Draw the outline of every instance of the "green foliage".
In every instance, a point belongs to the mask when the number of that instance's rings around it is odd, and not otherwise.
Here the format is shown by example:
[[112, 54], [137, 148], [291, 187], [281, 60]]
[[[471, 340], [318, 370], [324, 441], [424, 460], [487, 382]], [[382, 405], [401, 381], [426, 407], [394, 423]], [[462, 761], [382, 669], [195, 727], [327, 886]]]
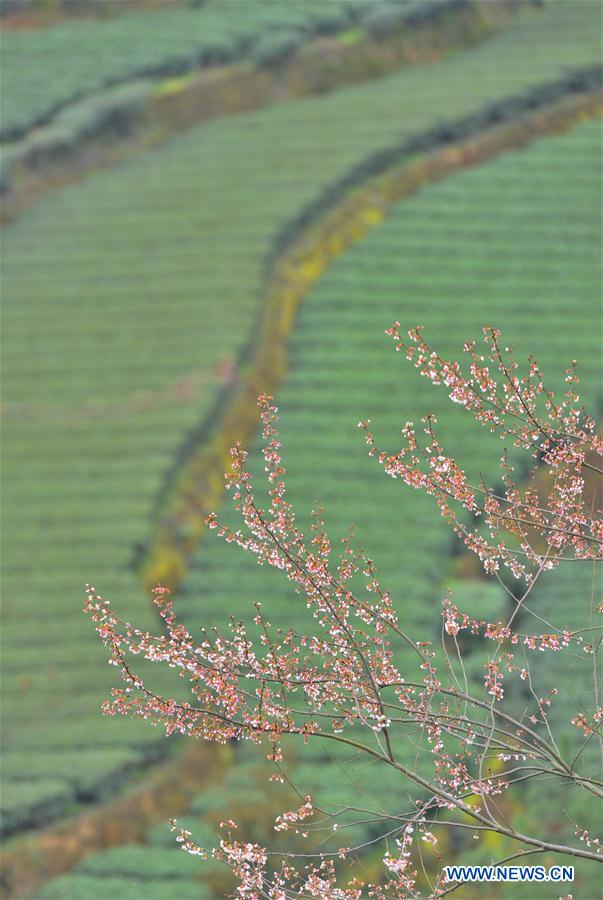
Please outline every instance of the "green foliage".
[[208, 788], [194, 800], [190, 807], [190, 813], [194, 815], [203, 815], [209, 812], [220, 812], [224, 802], [225, 786], [228, 796], [242, 798], [246, 804], [261, 804], [265, 794], [265, 786], [260, 780], [258, 784], [258, 774], [263, 774], [263, 767], [262, 762], [258, 767], [258, 760], [253, 758], [249, 760], [239, 761], [227, 774], [225, 780]]
[[288, 31], [280, 31], [273, 34], [267, 34], [260, 38], [255, 44], [252, 53], [252, 60], [262, 66], [273, 66], [279, 64], [294, 54], [303, 41], [303, 36], [301, 32], [292, 30]]
[[[192, 815], [183, 816], [178, 818], [178, 825], [194, 833], [197, 841], [201, 846], [214, 847], [218, 839], [216, 829], [211, 825], [203, 821], [196, 815]], [[146, 836], [147, 844], [156, 847], [173, 849], [175, 845], [175, 835], [170, 826], [166, 821], [154, 827]]]
[[87, 748], [82, 751], [65, 749], [58, 752], [50, 750], [10, 752], [3, 755], [2, 771], [5, 779], [15, 778], [35, 782], [37, 778], [44, 782], [49, 778], [62, 780], [73, 785], [77, 792], [78, 799], [98, 798], [110, 793], [120, 781], [129, 774], [133, 774], [143, 761], [143, 754], [132, 749], [114, 750], [101, 749], [93, 750]]
[[[70, 706], [68, 695], [64, 694], [57, 699], [56, 707], [63, 707], [63, 717], [55, 716], [55, 704], [40, 708], [37, 715], [14, 723], [9, 737], [6, 742], [7, 746], [32, 751], [42, 746], [51, 751], [79, 750], [83, 759], [86, 752], [94, 748], [105, 748], [108, 755], [121, 746], [144, 750], [151, 759], [168, 751], [164, 736], [159, 743], [157, 730], [142, 721], [123, 722], [117, 719], [105, 719], [90, 704], [86, 714], [72, 721], [69, 716]], [[71, 673], [71, 680], [86, 673], [74, 668]], [[21, 777], [27, 776], [25, 764], [21, 771]], [[74, 772], [74, 779], [83, 774]]]
[[127, 127], [134, 113], [141, 110], [151, 90], [152, 83], [148, 80], [139, 80], [124, 84], [101, 93], [86, 102], [74, 104], [59, 113], [55, 118], [56, 125], [70, 130], [74, 139], [87, 138], [101, 131], [107, 134], [119, 135], [122, 130]]
[[38, 892], [39, 900], [97, 900], [101, 897], [114, 897], [120, 900], [179, 900], [198, 900], [203, 889], [201, 885], [190, 880], [173, 878], [153, 881], [141, 880], [134, 878], [95, 877], [83, 875], [68, 875], [53, 880]]
[[352, 20], [351, 17], [354, 11], [350, 9], [350, 4], [333, 2], [328, 4], [324, 4], [311, 14], [311, 27], [321, 34], [330, 35], [339, 33], [348, 28]]
[[369, 8], [361, 20], [362, 24], [370, 33], [379, 38], [389, 37], [398, 29], [403, 25], [408, 8], [405, 4], [394, 2], [390, 2], [374, 8]]
[[[208, 0], [202, 5], [175, 4], [142, 14], [135, 11], [104, 19], [69, 19], [48, 29], [6, 32], [3, 39], [3, 139], [15, 139], [33, 125], [45, 121], [67, 103], [111, 85], [131, 79], [176, 76], [197, 66], [225, 62], [245, 56], [251, 49], [254, 57], [268, 63], [275, 62], [272, 55], [295, 49], [299, 40], [323, 32], [330, 33], [348, 27], [350, 0], [330, 0], [326, 10], [323, 0], [298, 0], [294, 3], [259, 0]], [[296, 32], [296, 43], [292, 43], [292, 32]]]
[[351, 46], [359, 42], [363, 37], [365, 33], [361, 27], [354, 27], [340, 33], [338, 37], [339, 43], [343, 46]]
[[67, 805], [75, 801], [75, 796], [72, 785], [58, 779], [47, 778], [42, 780], [27, 782], [4, 780], [0, 800], [0, 808], [2, 821], [1, 832], [3, 836], [19, 828], [38, 827], [44, 824], [54, 816], [63, 812]]
[[129, 877], [155, 881], [160, 879], [177, 878], [193, 878], [202, 874], [202, 861], [182, 851], [176, 842], [175, 836], [172, 834], [172, 848], [168, 849], [131, 846], [116, 847], [86, 858], [77, 867], [77, 874], [96, 876], [106, 876], [108, 872], [117, 877]]

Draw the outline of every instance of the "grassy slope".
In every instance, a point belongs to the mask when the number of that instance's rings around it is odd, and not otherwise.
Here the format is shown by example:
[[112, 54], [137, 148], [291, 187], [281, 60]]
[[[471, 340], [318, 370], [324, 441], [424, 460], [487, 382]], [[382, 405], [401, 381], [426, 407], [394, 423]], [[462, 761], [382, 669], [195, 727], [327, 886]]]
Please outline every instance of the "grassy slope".
[[[541, 13], [531, 13], [487, 45], [433, 67], [418, 67], [366, 86], [210, 124], [135, 162], [56, 194], [6, 230], [4, 241], [4, 317], [7, 420], [5, 431], [4, 549], [5, 573], [4, 678], [7, 752], [13, 756], [9, 780], [37, 794], [28, 804], [4, 801], [14, 817], [83, 791], [93, 753], [126, 749], [135, 764], [139, 747], [153, 741], [154, 733], [143, 725], [101, 720], [96, 709], [115, 676], [79, 611], [82, 581], [89, 579], [141, 625], [152, 621], [130, 565], [133, 543], [145, 536], [154, 493], [183, 434], [208, 411], [226, 365], [245, 341], [261, 295], [262, 264], [279, 229], [344, 171], [380, 146], [560, 74], [569, 65], [585, 64], [597, 58], [596, 9], [591, 5], [556, 4]], [[66, 781], [60, 755], [65, 748], [80, 749], [80, 762]], [[427, 559], [416, 556], [411, 569], [421, 579]], [[38, 757], [18, 762], [24, 750]]]
[[364, 4], [347, 0], [330, 0], [327, 16], [322, 0], [298, 0], [294, 3], [276, 3], [272, 0], [210, 0], [197, 8], [182, 5], [149, 11], [142, 18], [135, 10], [108, 20], [70, 19], [49, 29], [14, 31], [7, 31], [3, 39], [3, 130], [25, 129], [56, 108], [72, 99], [95, 91], [106, 85], [149, 74], [176, 74], [201, 64], [224, 61], [243, 55], [262, 35], [299, 30], [308, 36], [320, 29], [328, 20], [337, 31], [351, 24], [350, 9], [360, 10]]
[[[559, 386], [561, 368], [572, 355], [581, 360], [584, 400], [596, 411], [601, 369], [592, 322], [598, 317], [601, 282], [598, 248], [601, 239], [600, 204], [601, 131], [599, 123], [589, 123], [562, 137], [554, 137], [477, 169], [453, 177], [400, 204], [384, 224], [335, 263], [304, 302], [292, 343], [293, 365], [278, 398], [291, 494], [303, 521], [314, 496], [321, 496], [332, 532], [341, 534], [352, 521], [362, 542], [380, 568], [385, 586], [394, 592], [404, 623], [414, 638], [437, 637], [441, 581], [448, 581], [447, 532], [427, 498], [392, 483], [368, 460], [355, 426], [357, 420], [371, 415], [376, 432], [390, 448], [396, 447], [396, 429], [407, 419], [435, 410], [447, 445], [470, 470], [495, 473], [500, 444], [478, 429], [391, 351], [382, 329], [398, 317], [406, 328], [422, 322], [432, 343], [451, 356], [486, 322], [497, 323], [522, 357], [534, 351], [553, 384]], [[225, 591], [229, 591], [228, 612], [247, 619], [251, 599], [260, 598], [271, 622], [302, 627], [306, 610], [277, 573], [260, 569], [238, 549], [217, 543], [202, 546], [180, 607], [197, 604], [189, 624], [222, 621]], [[379, 804], [388, 805], [392, 787], [380, 772], [349, 767], [351, 781], [347, 793], [325, 757], [321, 767], [303, 766], [295, 780], [302, 793], [315, 791], [327, 809], [351, 803], [359, 786]], [[462, 608], [477, 617], [502, 614], [501, 596], [491, 595], [487, 582], [474, 583], [470, 594], [460, 582], [455, 591]], [[556, 624], [560, 624], [567, 587], [557, 588], [552, 578]], [[574, 666], [568, 687], [571, 696], [583, 679]], [[559, 700], [560, 714], [570, 719], [568, 696]], [[536, 603], [551, 613], [546, 590]], [[237, 807], [237, 791], [222, 792]]]
[[[377, 431], [394, 439], [399, 421], [428, 409], [437, 409], [443, 430], [464, 461], [488, 464], [487, 448], [500, 449], [425, 383], [390, 348], [381, 331], [396, 316], [407, 326], [423, 321], [439, 347], [451, 353], [487, 319], [501, 324], [521, 354], [536, 349], [545, 371], [554, 376], [568, 353], [581, 358], [586, 398], [592, 405], [598, 380], [596, 346], [589, 324], [596, 313], [600, 283], [597, 250], [600, 239], [598, 171], [601, 151], [600, 125], [590, 122], [567, 135], [548, 139], [475, 170], [457, 175], [400, 204], [384, 224], [335, 263], [304, 302], [292, 343], [293, 367], [278, 397], [291, 491], [303, 513], [316, 493], [322, 495], [329, 524], [340, 533], [351, 520], [380, 566], [387, 586], [402, 586], [398, 602], [405, 624], [417, 637], [437, 633], [439, 582], [445, 577], [447, 533], [424, 498], [390, 482], [368, 461], [354, 424], [359, 415], [372, 415]], [[215, 541], [202, 547], [180, 603], [190, 623], [223, 622], [225, 596], [229, 613], [246, 618], [250, 599], [261, 597], [272, 621], [303, 622], [304, 612], [276, 573], [259, 569], [238, 550]], [[53, 881], [41, 895], [50, 898], [92, 898], [107, 870], [121, 878], [123, 896], [146, 897], [147, 886], [135, 872], [150, 865], [155, 878], [178, 874], [180, 857], [166, 826], [150, 836], [151, 846], [100, 854], [81, 864], [75, 874]], [[265, 795], [255, 781], [253, 756], [193, 803], [187, 825], [200, 842], [210, 844], [216, 821], [232, 814], [246, 818], [256, 837], [269, 831], [260, 812]], [[374, 768], [346, 767], [347, 778], [324, 758], [297, 767], [295, 781], [300, 790], [313, 792], [329, 808], [351, 802], [388, 804], [399, 791]], [[555, 575], [554, 586], [539, 587], [533, 606], [561, 623], [569, 585]], [[493, 602], [486, 582], [477, 582], [471, 594], [459, 586], [458, 598], [467, 610], [486, 616], [485, 602]], [[221, 896], [219, 875], [210, 863], [204, 897]], [[371, 831], [356, 829], [343, 843], [366, 839]], [[187, 896], [178, 882], [171, 881], [173, 896]]]

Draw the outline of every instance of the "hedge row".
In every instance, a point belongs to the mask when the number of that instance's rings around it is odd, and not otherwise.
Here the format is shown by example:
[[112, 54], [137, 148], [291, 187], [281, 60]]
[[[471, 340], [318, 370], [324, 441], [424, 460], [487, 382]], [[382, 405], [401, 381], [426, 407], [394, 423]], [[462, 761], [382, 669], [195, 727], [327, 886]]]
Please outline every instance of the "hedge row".
[[438, 15], [440, 8], [464, 3], [468, 0], [430, 0], [427, 4], [413, 0], [341, 0], [297, 0], [291, 3], [271, 0], [208, 0], [201, 7], [178, 5], [141, 14], [133, 12], [105, 20], [71, 19], [46, 30], [7, 31], [3, 39], [3, 121], [0, 137], [2, 141], [15, 141], [33, 127], [46, 123], [67, 105], [104, 88], [135, 79], [177, 77], [198, 67], [226, 63], [247, 57], [261, 65], [275, 65], [314, 35], [339, 33], [356, 24], [371, 26], [371, 21], [382, 6], [402, 21], [407, 13], [413, 18]]

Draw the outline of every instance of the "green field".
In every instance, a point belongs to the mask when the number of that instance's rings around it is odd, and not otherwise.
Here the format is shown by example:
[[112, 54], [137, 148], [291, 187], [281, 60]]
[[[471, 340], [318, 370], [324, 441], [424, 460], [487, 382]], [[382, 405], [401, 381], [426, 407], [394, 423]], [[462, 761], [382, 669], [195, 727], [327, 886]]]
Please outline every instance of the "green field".
[[[3, 111], [2, 138], [14, 139], [31, 127], [42, 122], [67, 103], [110, 85], [147, 76], [174, 76], [203, 65], [218, 64], [245, 57], [269, 59], [281, 49], [290, 51], [314, 35], [345, 30], [376, 7], [390, 5], [377, 0], [301, 0], [284, 3], [267, 0], [208, 0], [197, 6], [180, 4], [140, 14], [136, 10], [107, 20], [71, 19], [47, 29], [6, 30], [3, 39]], [[411, 0], [395, 0], [402, 7], [410, 6]]]
[[[479, 335], [482, 324], [496, 323], [516, 348], [519, 359], [534, 351], [555, 387], [561, 386], [564, 363], [575, 355], [581, 362], [583, 393], [597, 412], [600, 369], [598, 335], [592, 327], [599, 311], [599, 272], [601, 125], [595, 122], [580, 126], [567, 135], [540, 140], [524, 151], [510, 153], [478, 169], [458, 173], [397, 205], [383, 224], [333, 263], [303, 303], [291, 342], [291, 369], [278, 396], [291, 494], [307, 511], [313, 497], [320, 497], [337, 533], [342, 534], [352, 519], [369, 555], [380, 562], [385, 578], [407, 586], [409, 573], [437, 584], [440, 575], [432, 569], [435, 546], [446, 531], [432, 515], [430, 501], [387, 480], [376, 463], [370, 463], [355, 424], [360, 419], [371, 418], [379, 445], [395, 449], [402, 422], [434, 410], [447, 444], [470, 471], [483, 470], [487, 451], [494, 451], [494, 474], [500, 448], [498, 441], [469, 421], [395, 354], [383, 331], [396, 317], [407, 327], [423, 323], [427, 337], [446, 355], [457, 354], [465, 338]], [[236, 548], [208, 541], [199, 550], [198, 567], [186, 586], [186, 595], [199, 596], [199, 609], [212, 618], [230, 584], [243, 584], [246, 597], [258, 589], [243, 578], [232, 577], [236, 562], [251, 568], [257, 578], [279, 590], [278, 577], [254, 568]], [[405, 537], [420, 531], [421, 547], [410, 546]]]
[[[4, 236], [4, 559], [3, 684], [5, 764], [2, 804], [7, 832], [51, 820], [83, 800], [108, 795], [163, 743], [146, 724], [102, 719], [97, 708], [117, 678], [81, 609], [83, 581], [90, 581], [142, 628], [155, 622], [133, 565], [134, 545], [147, 537], [162, 480], [187, 433], [206, 417], [248, 337], [261, 305], [265, 263], [280, 232], [331, 185], [370, 154], [445, 120], [452, 120], [599, 59], [597, 5], [556, 3], [523, 18], [485, 45], [432, 66], [419, 66], [364, 86], [208, 124], [152, 153], [56, 193], [6, 229]], [[381, 332], [395, 317], [423, 323], [444, 350], [455, 349], [488, 318], [497, 318], [521, 352], [536, 349], [545, 368], [575, 354], [583, 359], [586, 385], [595, 378], [596, 340], [592, 322], [597, 295], [598, 126], [592, 125], [436, 186], [400, 206], [382, 228], [335, 264], [305, 303], [292, 342], [292, 370], [280, 396], [293, 495], [306, 511], [319, 494], [336, 533], [353, 520], [368, 551], [379, 561], [385, 579], [417, 604], [416, 627], [437, 628], [437, 613], [431, 603], [447, 570], [448, 535], [424, 498], [403, 496], [367, 460], [355, 424], [369, 414], [382, 441], [396, 442], [396, 427], [415, 410], [438, 407], [443, 398], [427, 390], [390, 350]], [[280, 603], [275, 615], [292, 622], [294, 595], [285, 605], [279, 578], [266, 580], [230, 547], [204, 546], [179, 602], [188, 621], [222, 619], [226, 597], [233, 612], [246, 611], [259, 590]], [[483, 459], [484, 435], [470, 445], [475, 466]], [[464, 425], [446, 427], [459, 447], [465, 439]], [[543, 309], [551, 326], [541, 329]]]
[[[320, 497], [332, 535], [341, 535], [352, 522], [360, 541], [380, 568], [384, 586], [393, 592], [403, 622], [413, 637], [437, 636], [441, 595], [454, 569], [448, 532], [428, 499], [386, 479], [377, 465], [369, 461], [355, 422], [369, 416], [382, 447], [396, 448], [398, 427], [428, 411], [436, 412], [446, 444], [469, 471], [495, 476], [500, 444], [425, 382], [392, 349], [382, 330], [396, 318], [406, 327], [424, 323], [428, 340], [445, 354], [456, 355], [465, 338], [479, 335], [481, 325], [491, 322], [501, 327], [521, 358], [534, 351], [552, 385], [561, 386], [564, 363], [575, 356], [581, 361], [582, 395], [591, 411], [598, 413], [601, 367], [593, 325], [599, 314], [601, 278], [598, 255], [601, 236], [601, 130], [599, 122], [584, 125], [565, 136], [546, 139], [473, 171], [458, 174], [399, 204], [384, 224], [333, 264], [304, 302], [292, 341], [292, 368], [277, 399], [282, 415], [282, 437], [291, 497], [303, 523], [314, 497]], [[270, 621], [300, 629], [306, 620], [305, 606], [277, 573], [256, 567], [253, 560], [237, 548], [209, 540], [201, 548], [180, 605], [189, 626], [223, 621], [224, 596], [229, 596], [228, 611], [238, 618], [248, 618], [252, 599], [260, 599]], [[352, 801], [360, 775], [353, 764], [346, 797], [334, 798], [334, 785], [343, 781], [324, 759], [322, 766], [302, 767], [297, 777], [302, 795], [317, 789], [317, 768], [324, 788], [317, 796], [329, 809]], [[485, 582], [455, 580], [454, 589], [461, 607], [476, 617], [504, 615], [503, 596]], [[549, 684], [561, 684], [555, 665], [562, 665], [564, 685], [556, 714], [571, 719], [571, 699], [591, 662], [578, 659], [570, 674], [565, 660], [546, 658]], [[556, 624], [562, 623], [570, 573], [551, 576], [534, 602]], [[385, 804], [391, 787], [376, 769], [360, 778], [364, 791], [374, 793], [375, 805]], [[583, 623], [588, 621], [592, 572], [574, 584]], [[260, 484], [263, 478], [256, 454], [252, 467]]]
[[[584, 400], [597, 412], [600, 371], [596, 335], [590, 325], [597, 315], [600, 293], [598, 253], [601, 238], [599, 173], [602, 147], [600, 123], [588, 123], [563, 136], [545, 139], [475, 170], [460, 173], [399, 204], [380, 227], [335, 262], [304, 301], [292, 341], [292, 367], [278, 398], [290, 490], [302, 522], [314, 498], [320, 495], [332, 533], [341, 534], [354, 522], [360, 540], [379, 565], [385, 586], [391, 588], [405, 625], [415, 637], [437, 636], [442, 585], [452, 583], [460, 606], [475, 616], [496, 616], [503, 608], [501, 593], [487, 581], [455, 579], [448, 534], [428, 499], [388, 480], [368, 458], [355, 424], [359, 417], [372, 416], [376, 433], [393, 448], [399, 423], [428, 410], [436, 412], [449, 446], [469, 468], [495, 472], [499, 442], [477, 429], [394, 353], [382, 330], [396, 317], [407, 327], [422, 322], [432, 342], [445, 353], [456, 354], [464, 339], [477, 334], [484, 321], [498, 324], [521, 356], [533, 350], [556, 387], [566, 358], [576, 355], [581, 362]], [[299, 627], [306, 619], [304, 606], [278, 574], [255, 566], [251, 557], [214, 539], [204, 543], [177, 605], [188, 626], [224, 622], [224, 611], [246, 619], [254, 599], [260, 598], [271, 621]], [[116, 860], [104, 853], [82, 863], [74, 874], [49, 883], [41, 897], [92, 898], [104, 871], [120, 872], [123, 896], [143, 897], [145, 887], [133, 870], [138, 866], [164, 877], [178, 872], [178, 850], [170, 849], [170, 831], [162, 826], [151, 835], [148, 847], [115, 850]], [[297, 787], [331, 809], [362, 798], [365, 804], [390, 806], [397, 786], [374, 767], [363, 768], [336, 753], [334, 758], [312, 751], [292, 769]], [[263, 837], [260, 811], [267, 798], [253, 777], [254, 754], [193, 803], [185, 824], [202, 843], [210, 844], [217, 820], [232, 815], [242, 816], [257, 837]], [[592, 572], [552, 574], [536, 591], [533, 608], [555, 624], [567, 621], [567, 595], [577, 596], [576, 622], [590, 601]], [[545, 680], [573, 692], [585, 679], [589, 659], [562, 660], [563, 676], [558, 672], [559, 658], [552, 655], [542, 659]], [[532, 796], [528, 824], [553, 801], [546, 793]], [[591, 891], [596, 884], [590, 867], [579, 867], [578, 888]], [[204, 897], [217, 896], [215, 864], [210, 863]], [[486, 860], [489, 851], [466, 846], [463, 859]], [[552, 715], [568, 718], [568, 698], [563, 693]], [[370, 828], [356, 828], [349, 836], [361, 842], [374, 836]], [[257, 453], [251, 464], [261, 485]], [[588, 817], [588, 809], [578, 805], [575, 816]], [[512, 886], [500, 896], [515, 897]]]

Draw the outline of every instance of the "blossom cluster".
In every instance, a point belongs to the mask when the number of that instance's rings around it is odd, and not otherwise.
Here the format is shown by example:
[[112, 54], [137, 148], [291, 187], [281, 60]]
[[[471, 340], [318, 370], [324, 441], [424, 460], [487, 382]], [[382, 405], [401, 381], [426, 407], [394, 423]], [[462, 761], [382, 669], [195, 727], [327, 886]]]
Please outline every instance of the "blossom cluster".
[[[544, 497], [532, 486], [522, 490], [512, 477], [513, 468], [505, 451], [499, 463], [504, 492], [499, 493], [483, 483], [471, 484], [466, 473], [445, 450], [435, 434], [436, 417], [428, 416], [422, 420], [426, 439], [422, 442], [412, 421], [402, 427], [403, 447], [394, 454], [379, 449], [366, 421], [358, 423], [365, 431], [370, 455], [376, 457], [388, 475], [435, 497], [441, 512], [465, 545], [482, 560], [486, 573], [498, 573], [502, 562], [518, 578], [530, 578], [534, 571], [553, 568], [567, 552], [577, 559], [601, 559], [603, 550], [603, 518], [591, 515], [589, 491], [585, 490], [587, 473], [600, 476], [603, 471], [594, 461], [594, 457], [603, 455], [603, 442], [597, 432], [595, 420], [582, 411], [576, 389], [579, 381], [574, 360], [565, 373], [567, 388], [559, 402], [545, 386], [539, 366], [530, 358], [527, 375], [520, 377], [510, 348], [500, 345], [501, 332], [492, 327], [484, 328], [485, 354], [479, 353], [473, 340], [465, 343], [464, 350], [468, 358], [467, 372], [458, 362], [444, 359], [424, 340], [420, 326], [409, 331], [407, 341], [401, 335], [399, 321], [386, 331], [393, 339], [397, 350], [403, 352], [425, 378], [447, 388], [451, 401], [463, 407], [480, 423], [512, 445], [528, 451], [548, 473], [550, 488]], [[491, 537], [484, 537], [483, 528], [471, 527], [458, 511], [464, 510], [483, 522]]]

